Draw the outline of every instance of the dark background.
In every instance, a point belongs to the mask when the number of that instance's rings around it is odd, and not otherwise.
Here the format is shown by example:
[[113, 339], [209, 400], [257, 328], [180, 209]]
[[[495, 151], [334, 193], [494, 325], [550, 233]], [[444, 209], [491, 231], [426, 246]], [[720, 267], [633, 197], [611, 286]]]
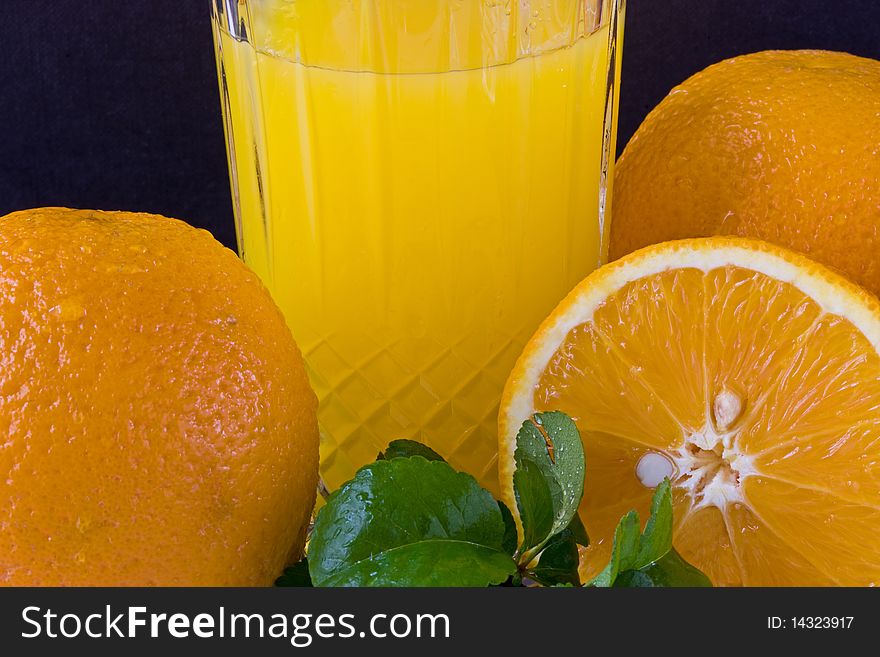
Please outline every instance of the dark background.
[[[1, 0], [0, 35], [0, 215], [13, 210], [46, 205], [149, 211], [178, 217], [212, 231], [223, 243], [233, 247], [234, 235], [207, 0]], [[621, 148], [650, 109], [679, 81], [722, 58], [769, 48], [824, 48], [880, 58], [880, 2], [876, 0], [628, 0], [619, 137]]]

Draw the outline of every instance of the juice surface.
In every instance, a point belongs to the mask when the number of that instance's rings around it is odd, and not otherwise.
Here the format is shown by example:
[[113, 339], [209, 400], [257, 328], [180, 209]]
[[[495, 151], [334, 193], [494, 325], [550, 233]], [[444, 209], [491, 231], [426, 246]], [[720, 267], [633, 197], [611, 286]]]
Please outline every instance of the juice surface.
[[[525, 342], [556, 303], [604, 258], [605, 248], [599, 210], [608, 53], [608, 26], [527, 56], [457, 40], [432, 73], [431, 49], [418, 37], [418, 10], [410, 9], [408, 31], [376, 56], [357, 21], [346, 21], [306, 1], [295, 16], [256, 17], [251, 30], [268, 45], [256, 47], [218, 30], [227, 129], [241, 253], [261, 277], [284, 312], [309, 365], [312, 383], [321, 401], [322, 475], [332, 491], [396, 437], [423, 441], [497, 493], [496, 436], [497, 406], [506, 377]], [[435, 14], [425, 15], [425, 35], [433, 34]], [[327, 25], [334, 24], [332, 39], [318, 38]], [[312, 42], [297, 42], [301, 34], [312, 35]]]

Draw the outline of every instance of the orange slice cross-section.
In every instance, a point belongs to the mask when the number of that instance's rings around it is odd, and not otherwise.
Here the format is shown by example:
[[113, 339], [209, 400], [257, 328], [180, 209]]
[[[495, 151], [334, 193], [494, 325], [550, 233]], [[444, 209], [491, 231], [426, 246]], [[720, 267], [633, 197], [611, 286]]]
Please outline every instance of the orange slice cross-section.
[[510, 376], [502, 403], [499, 432], [501, 481], [512, 509], [513, 454], [517, 429], [532, 412], [558, 409], [574, 417], [582, 433], [587, 461], [584, 498], [579, 511], [593, 542], [585, 553], [584, 576], [594, 574], [607, 560], [616, 523], [631, 508], [647, 516], [654, 485], [668, 475], [674, 486], [677, 550], [719, 585], [871, 585], [880, 581], [880, 304], [867, 292], [802, 256], [757, 241], [732, 238], [706, 238], [662, 244], [639, 251], [594, 272], [564, 299], [531, 339]]

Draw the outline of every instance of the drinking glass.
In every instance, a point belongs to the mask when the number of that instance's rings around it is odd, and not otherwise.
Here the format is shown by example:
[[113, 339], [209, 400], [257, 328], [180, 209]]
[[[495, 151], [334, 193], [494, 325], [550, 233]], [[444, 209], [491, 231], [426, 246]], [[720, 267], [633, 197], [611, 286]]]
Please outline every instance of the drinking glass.
[[605, 259], [625, 0], [212, 0], [212, 17], [238, 243], [241, 256], [265, 282], [284, 314], [305, 357], [320, 404], [322, 474], [329, 489], [339, 486], [395, 438], [419, 439], [497, 493], [497, 409], [507, 375], [529, 337], [562, 296]]

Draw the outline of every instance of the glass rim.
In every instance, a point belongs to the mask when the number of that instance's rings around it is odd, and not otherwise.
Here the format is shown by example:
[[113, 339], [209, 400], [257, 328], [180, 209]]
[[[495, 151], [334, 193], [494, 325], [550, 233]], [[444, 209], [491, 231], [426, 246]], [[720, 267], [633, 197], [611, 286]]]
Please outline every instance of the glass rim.
[[[259, 31], [253, 27], [252, 0], [211, 0], [211, 14], [215, 29], [224, 33], [236, 41], [250, 44], [256, 52], [273, 59], [291, 62], [309, 68], [329, 70], [340, 72], [385, 75], [415, 75], [452, 73], [490, 69], [513, 64], [519, 61], [553, 53], [570, 47], [604, 29], [609, 30], [609, 48], [614, 47], [610, 42], [617, 37], [611, 28], [618, 23], [618, 15], [626, 9], [626, 0], [593, 0], [600, 17], [589, 30], [576, 28], [561, 42], [557, 41], [546, 47], [527, 45], [525, 49], [518, 47], [514, 54], [486, 56], [489, 48], [481, 52], [481, 61], [477, 63], [453, 63], [454, 57], [449, 57], [449, 65], [414, 66], [410, 69], [405, 66], [389, 66], [387, 57], [377, 54], [364, 63], [352, 64], [351, 60], [342, 64], [343, 57], [326, 58], [316, 57], [311, 60], [279, 51], [259, 42]], [[588, 0], [572, 0], [579, 6], [585, 7]], [[340, 47], [338, 52], [343, 53], [344, 49]], [[483, 0], [471, 0], [478, 3]]]

